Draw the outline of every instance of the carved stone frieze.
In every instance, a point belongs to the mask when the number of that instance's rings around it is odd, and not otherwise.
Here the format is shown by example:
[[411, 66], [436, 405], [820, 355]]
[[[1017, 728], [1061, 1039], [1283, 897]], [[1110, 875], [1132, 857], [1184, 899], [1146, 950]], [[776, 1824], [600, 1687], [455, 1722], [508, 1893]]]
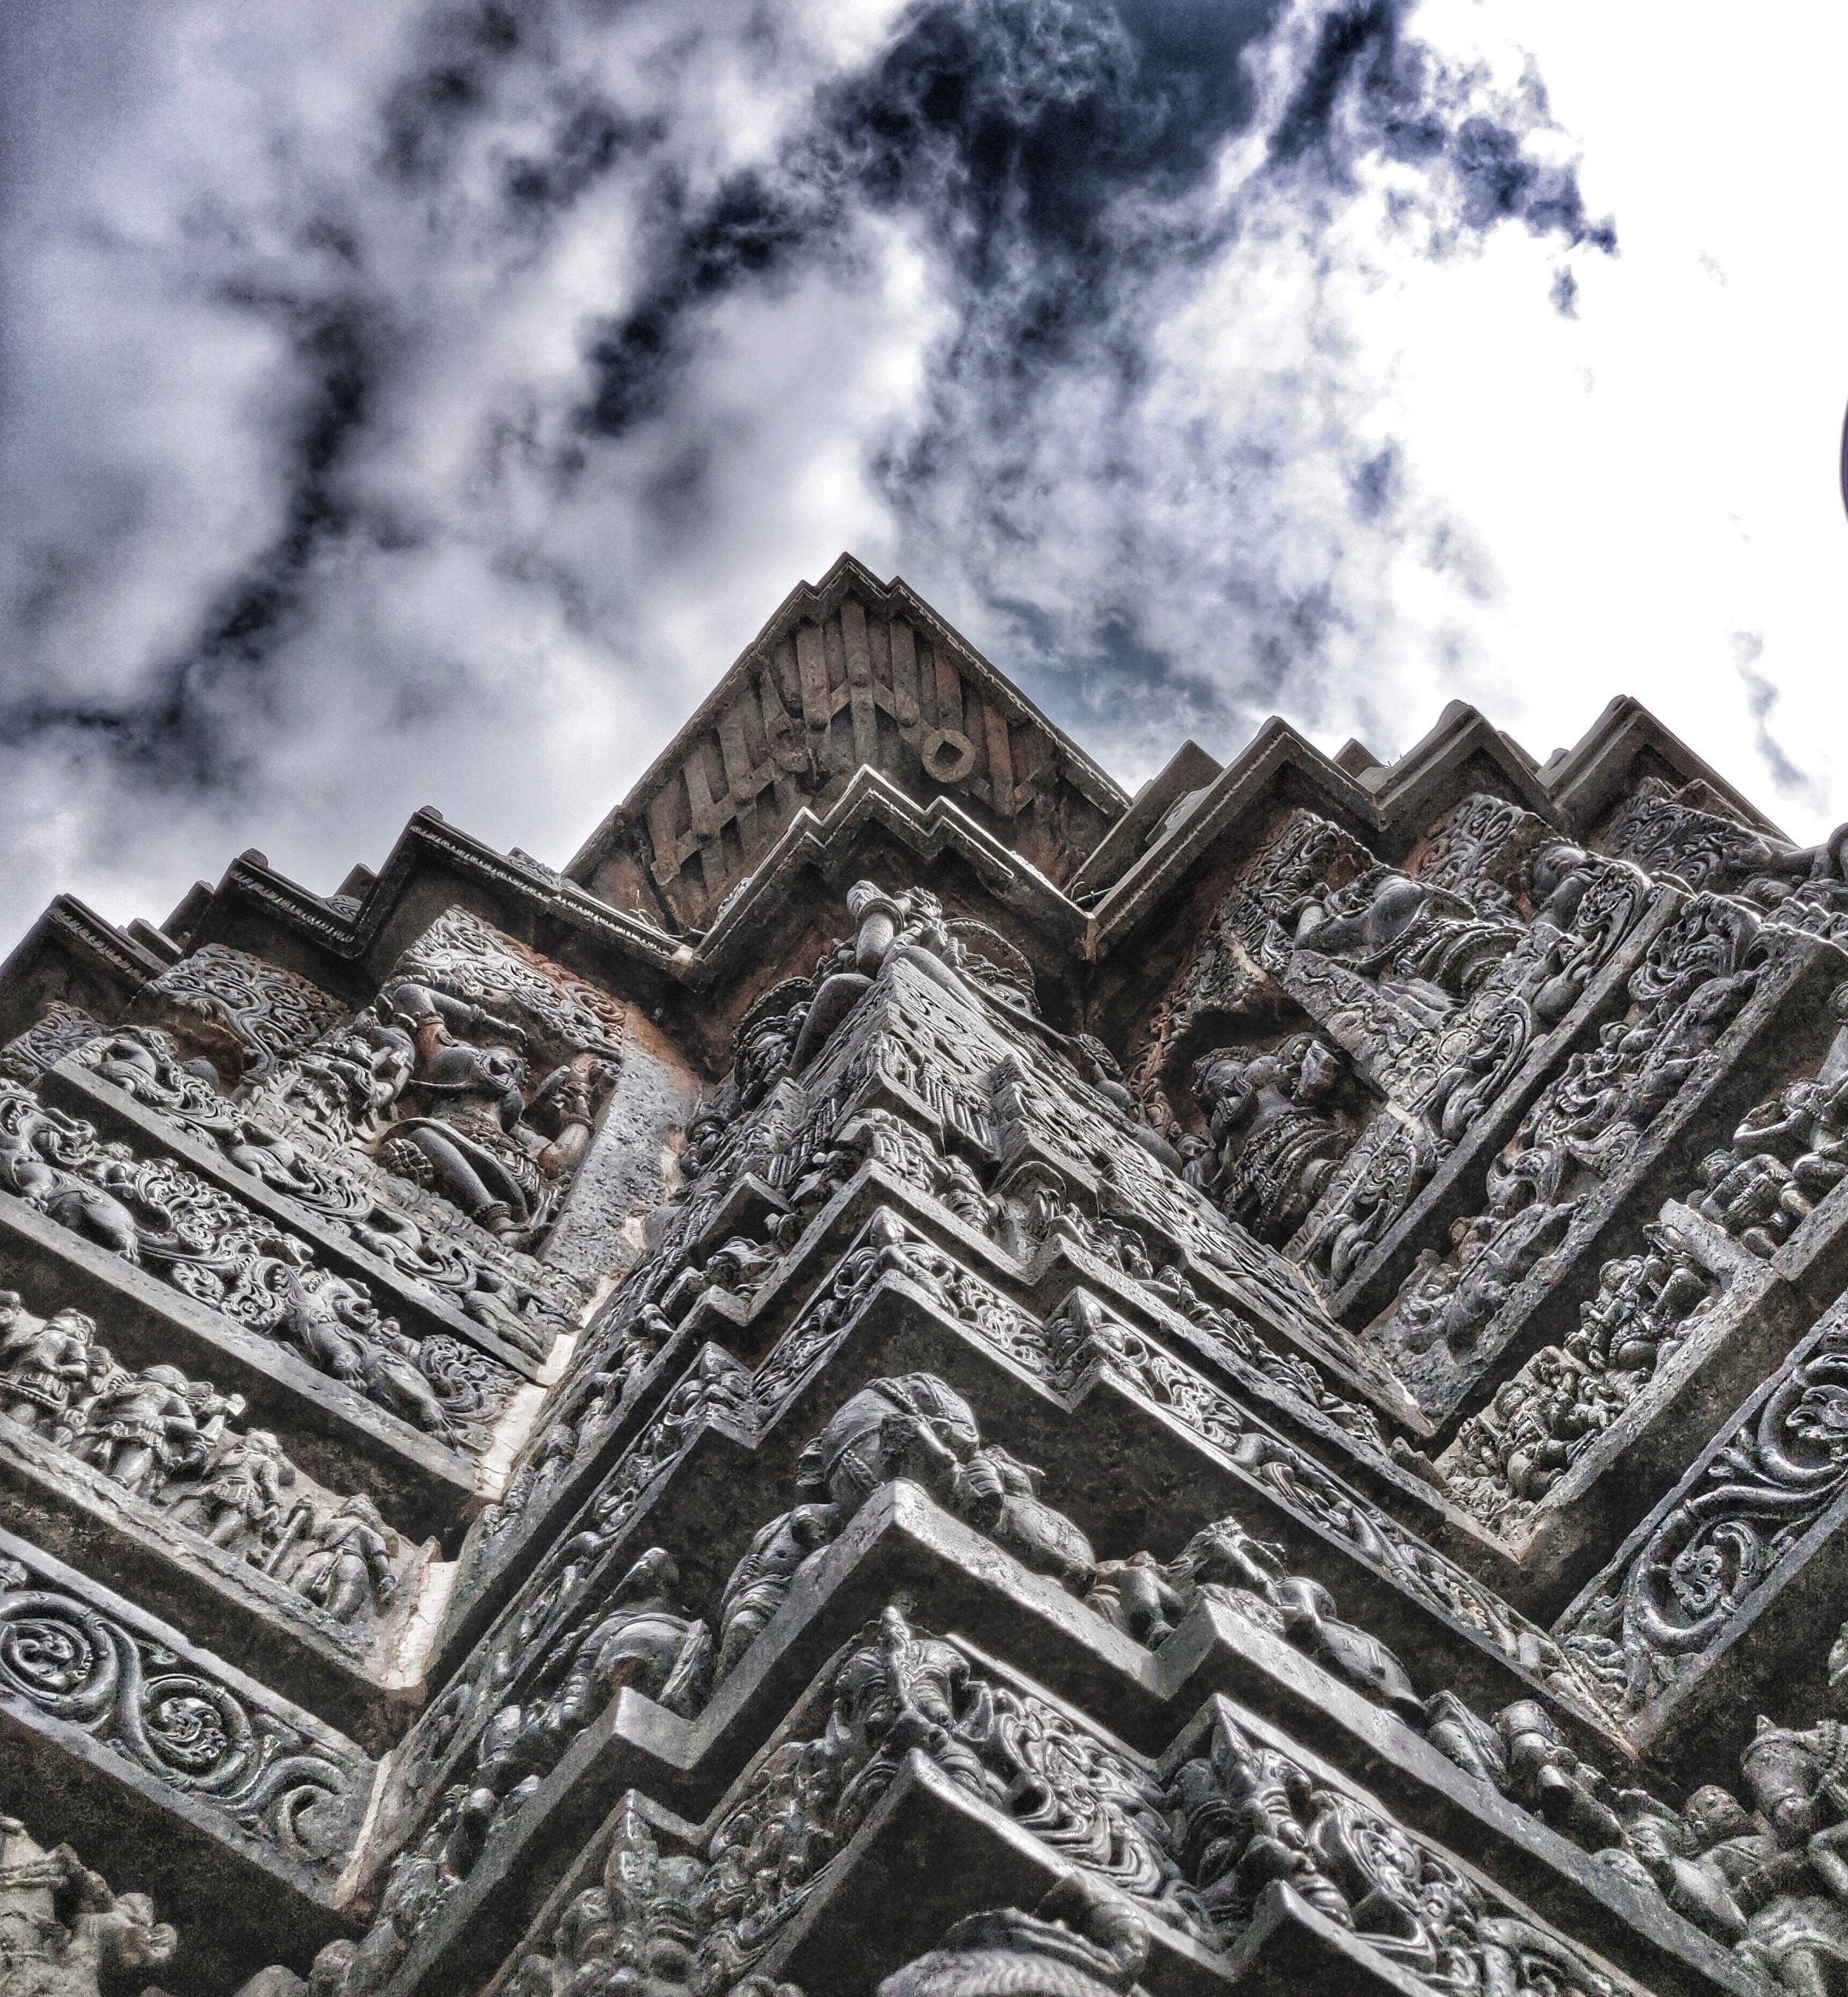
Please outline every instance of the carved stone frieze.
[[360, 1162], [307, 1147], [262, 1122], [247, 1104], [225, 1096], [211, 1081], [183, 1067], [167, 1037], [152, 1029], [132, 1028], [94, 1039], [78, 1056], [81, 1066], [215, 1147], [226, 1161], [305, 1208], [411, 1281], [424, 1285], [530, 1356], [541, 1356], [574, 1321], [573, 1300], [531, 1258], [460, 1222], [459, 1215], [438, 1203], [391, 1200]]
[[[1191, 966], [1160, 1007], [1136, 1070], [1145, 1097], [1161, 1101], [1174, 1134], [1170, 1075], [1178, 1059], [1190, 1059], [1209, 1125], [1225, 1121], [1212, 1054], [1189, 1052], [1241, 1018], [1260, 1019], [1281, 1001], [1314, 1023], [1389, 1105], [1359, 1133], [1316, 1132], [1295, 1097], [1312, 1084], [1302, 1063], [1270, 1085], [1297, 1113], [1286, 1121], [1282, 1101], [1245, 1112], [1291, 1155], [1272, 1199], [1289, 1198], [1293, 1254], [1333, 1289], [1339, 1289], [1380, 1245], [1445, 1157], [1500, 1096], [1538, 1038], [1566, 1017], [1642, 915], [1649, 888], [1643, 876], [1551, 835], [1541, 821], [1501, 799], [1480, 794], [1465, 799], [1435, 828], [1406, 871], [1382, 866], [1346, 832], [1305, 811], [1291, 814], [1241, 871], [1234, 891]], [[1261, 1205], [1236, 1217], [1263, 1221]]]
[[1848, 1607], [1848, 832], [1800, 847], [1630, 701], [1544, 764], [1461, 704], [1394, 763], [1351, 743], [1332, 759], [1276, 720], [1225, 764], [1191, 743], [1130, 801], [909, 593], [846, 564], [792, 601], [569, 869], [491, 849], [423, 811], [388, 857], [314, 893], [249, 853], [154, 927], [57, 903], [0, 974], [0, 1791], [200, 1939], [171, 1974], [151, 1909], [0, 1822], [0, 1997], [129, 1997], [159, 1976], [200, 1997], [1187, 1997], [1215, 1986], [1394, 1997], [1848, 1997], [1848, 1636], [1818, 1683], [1815, 1637]]
[[124, 1605], [80, 1594], [69, 1570], [9, 1541], [0, 1556], [0, 1704], [78, 1733], [141, 1779], [205, 1812], [225, 1836], [250, 1843], [331, 1883], [343, 1864], [371, 1784], [372, 1765], [349, 1743], [261, 1694], [205, 1656], [177, 1655], [169, 1632], [149, 1627]]
[[1790, 1560], [1806, 1548], [1806, 1532], [1848, 1488], [1848, 1329], [1832, 1316], [1748, 1404], [1736, 1428], [1722, 1431], [1696, 1468], [1561, 1619], [1557, 1631], [1577, 1673], [1609, 1711], [1628, 1720], [1672, 1694], [1681, 1681], [1703, 1670]]
[[1229, 1943], [1244, 1931], [1266, 1889], [1281, 1884], [1428, 1987], [1559, 1993], [1559, 1997], [1616, 1997], [1628, 1981], [1598, 1965], [1370, 1803], [1247, 1727], [1221, 1701], [1206, 1737], [1175, 1771], [1170, 1785], [1186, 1874], [1215, 1932]]
[[1848, 879], [1843, 873], [1843, 853], [1848, 844], [1839, 828], [1821, 845], [1803, 849], [1743, 821], [1710, 787], [1697, 782], [1676, 793], [1658, 779], [1645, 781], [1630, 793], [1604, 826], [1599, 844], [1653, 872], [1677, 878], [1692, 888], [1736, 896], [1768, 912], [1778, 923], [1839, 942], [1848, 938]]
[[[1204, 1928], [1180, 1871], [1152, 1772], [1030, 1692], [985, 1678], [956, 1645], [918, 1633], [893, 1609], [854, 1646], [828, 1677], [821, 1735], [783, 1744], [763, 1761], [678, 1873], [665, 1871], [645, 1824], [631, 1807], [608, 1870], [668, 1878], [677, 1889], [693, 1988], [727, 1988], [747, 1972], [827, 1878], [828, 1868], [903, 1774], [908, 1755], [920, 1752], [954, 1787], [1009, 1814], [1055, 1851], [1159, 1918], [1200, 1933]], [[442, 1900], [435, 1857], [417, 1857], [399, 1868], [379, 1924], [357, 1947], [342, 1943], [328, 1963], [344, 1974], [326, 1986], [341, 1997], [369, 1997]], [[560, 1926], [567, 1942], [590, 1908], [582, 1899], [564, 1911]], [[544, 1991], [544, 1953], [519, 1973]], [[796, 1844], [786, 1834], [793, 1821], [806, 1827]]]
[[20, 1200], [84, 1240], [151, 1272], [245, 1329], [283, 1343], [308, 1363], [413, 1426], [463, 1449], [484, 1447], [487, 1431], [513, 1382], [501, 1363], [443, 1333], [415, 1339], [380, 1313], [364, 1285], [323, 1267], [306, 1242], [278, 1230], [228, 1194], [165, 1158], [138, 1158], [122, 1143], [101, 1141], [91, 1125], [42, 1105], [23, 1089], [0, 1087], [0, 1190]]
[[[587, 1960], [579, 1938], [618, 1892], [633, 1909], [638, 1885], [651, 1900], [639, 1921], [668, 1928], [665, 1898], [678, 1903], [688, 1989], [723, 1989], [770, 1953], [799, 1914], [852, 1862], [852, 1837], [900, 1779], [907, 1754], [922, 1754], [948, 1786], [1022, 1829], [1087, 1882], [1054, 1901], [1084, 1925], [1088, 1941], [1017, 1917], [965, 1924], [945, 1938], [945, 1952], [894, 1976], [886, 1989], [956, 1992], [960, 1974], [995, 1976], [998, 1991], [1119, 1988], [1146, 1960], [1151, 1935], [1170, 1931], [1211, 1953], [1237, 1946], [1268, 1890], [1281, 1885], [1385, 1961], [1428, 1987], [1613, 1997], [1632, 1987], [1336, 1778], [1267, 1739], [1223, 1702], [1165, 1777], [1019, 1683], [994, 1674], [955, 1644], [919, 1634], [892, 1609], [832, 1675], [825, 1734], [780, 1747], [754, 1772], [692, 1846], [669, 1857], [635, 1802], [625, 1803], [609, 1831], [601, 1878], [557, 1910], [555, 1928], [528, 1944], [515, 1987], [548, 1994], [567, 1988], [565, 1972]], [[990, 1949], [1051, 1956], [1066, 1973], [1042, 1983], [1043, 1959], [1002, 1974]], [[785, 1829], [793, 1818], [807, 1829], [798, 1853]]]
[[[1690, 1202], [1754, 1254], [1768, 1259], [1848, 1173], [1848, 1036], [1840, 1031], [1818, 1073], [1800, 1076], [1747, 1115], [1732, 1133], [1729, 1147], [1709, 1153], [1699, 1168], [1700, 1189]], [[1831, 1007], [1837, 1018], [1848, 1017], [1848, 985], [1832, 994]]]
[[1601, 1028], [1595, 1046], [1576, 1054], [1537, 1099], [1488, 1172], [1486, 1208], [1453, 1228], [1451, 1251], [1427, 1248], [1392, 1308], [1370, 1329], [1402, 1374], [1438, 1394], [1470, 1361], [1468, 1355], [1519, 1286], [1553, 1267], [1580, 1211], [1626, 1169], [1647, 1132], [1672, 1103], [1716, 1070], [1715, 1045], [1754, 995], [1768, 959], [1768, 946], [1757, 917], [1740, 904], [1702, 896], [1655, 937], [1629, 982], [1629, 1010]]
[[1465, 1421], [1438, 1464], [1449, 1494], [1493, 1528], [1506, 1531], [1552, 1488], [1569, 1467], [1632, 1406], [1659, 1368], [1700, 1321], [1703, 1310], [1717, 1294], [1717, 1285], [1666, 1227], [1657, 1226], [1644, 1253], [1605, 1265], [1597, 1294], [1581, 1311], [1580, 1328], [1563, 1347], [1545, 1347], [1497, 1389], [1489, 1407]]
[[277, 1580], [342, 1625], [371, 1619], [390, 1604], [399, 1588], [406, 1552], [369, 1498], [328, 1492], [299, 1472], [274, 1433], [239, 1424], [246, 1403], [166, 1364], [124, 1368], [100, 1341], [94, 1319], [72, 1308], [41, 1319], [24, 1311], [16, 1293], [0, 1290], [0, 1417], [90, 1469], [122, 1499], [155, 1507], [216, 1548]]

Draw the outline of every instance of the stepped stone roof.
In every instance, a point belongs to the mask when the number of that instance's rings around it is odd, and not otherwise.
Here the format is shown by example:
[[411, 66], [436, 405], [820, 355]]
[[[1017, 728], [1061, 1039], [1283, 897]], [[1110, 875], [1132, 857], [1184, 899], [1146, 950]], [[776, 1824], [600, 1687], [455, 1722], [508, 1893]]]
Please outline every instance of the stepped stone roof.
[[0, 967], [0, 1995], [206, 1997], [1191, 1997], [1234, 1986], [1289, 1997], [1833, 1997], [1848, 1942], [1848, 830], [1804, 849], [1629, 698], [1544, 762], [1463, 703], [1390, 762], [1353, 741], [1332, 757], [1277, 717], [1242, 743], [1185, 743], [1132, 798], [911, 591], [846, 557], [794, 592], [568, 866], [494, 848], [424, 808], [383, 859], [317, 892], [249, 850], [165, 917], [118, 924], [60, 896]]

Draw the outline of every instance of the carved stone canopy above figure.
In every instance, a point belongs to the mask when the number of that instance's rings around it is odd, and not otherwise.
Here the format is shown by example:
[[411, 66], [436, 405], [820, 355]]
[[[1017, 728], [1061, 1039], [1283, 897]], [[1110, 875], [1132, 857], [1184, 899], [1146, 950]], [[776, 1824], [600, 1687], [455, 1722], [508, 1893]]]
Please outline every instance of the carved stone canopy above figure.
[[310, 981], [240, 949], [209, 942], [181, 959], [142, 987], [130, 1009], [134, 1020], [167, 1028], [185, 1054], [206, 1059], [227, 1086], [260, 1082], [337, 1020], [346, 1009]]

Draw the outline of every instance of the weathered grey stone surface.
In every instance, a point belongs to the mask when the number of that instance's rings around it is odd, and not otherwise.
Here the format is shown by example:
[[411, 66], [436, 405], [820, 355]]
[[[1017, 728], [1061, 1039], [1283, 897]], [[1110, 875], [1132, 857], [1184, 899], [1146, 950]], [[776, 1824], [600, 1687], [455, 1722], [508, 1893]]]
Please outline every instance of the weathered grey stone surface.
[[417, 812], [392, 855], [317, 896], [247, 853], [157, 928], [55, 903], [0, 971], [0, 1800], [27, 1829], [0, 1831], [0, 1981], [82, 1997], [152, 1986], [178, 1997], [1164, 1997], [1229, 1988], [1535, 1997], [1840, 1989], [1848, 1919], [1848, 895], [1841, 839], [1800, 850], [1632, 701], [1544, 768], [1461, 705], [1398, 763], [1322, 754], [1276, 721], [1223, 764], [1191, 743], [1133, 803], [910, 591], [847, 561], [798, 591], [563, 872]]

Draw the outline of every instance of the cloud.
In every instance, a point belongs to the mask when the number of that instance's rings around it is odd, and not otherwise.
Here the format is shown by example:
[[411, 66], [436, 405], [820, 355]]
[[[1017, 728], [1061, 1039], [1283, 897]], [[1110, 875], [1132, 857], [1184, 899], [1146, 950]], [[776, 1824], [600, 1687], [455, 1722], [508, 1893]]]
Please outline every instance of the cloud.
[[140, 16], [73, 3], [12, 8], [5, 354], [0, 764], [24, 820], [2, 920], [16, 930], [58, 886], [74, 885], [117, 914], [163, 911], [191, 877], [249, 842], [324, 888], [428, 800], [487, 838], [558, 853], [601, 815], [789, 585], [846, 546], [906, 574], [1106, 759], [1137, 778], [1190, 730], [1225, 750], [1267, 708], [1375, 732], [1405, 693], [1353, 670], [1389, 627], [1406, 559], [1449, 591], [1490, 587], [1484, 557], [1418, 487], [1414, 461], [1346, 368], [1353, 317], [1399, 259], [1460, 259], [1506, 227], [1561, 255], [1614, 252], [1612, 225], [1591, 217], [1533, 74], [1504, 84], [1421, 41], [1410, 0], [864, 0], [832, 10], [557, 0], [429, 0], [417, 8], [176, 0]]
[[1764, 640], [1758, 633], [1742, 631], [1732, 634], [1736, 669], [1746, 692], [1747, 708], [1754, 727], [1756, 748], [1780, 796], [1816, 807], [1825, 801], [1825, 787], [1818, 775], [1805, 769], [1793, 759], [1771, 727], [1772, 717], [1779, 697], [1777, 685], [1755, 669], [1765, 651]]

